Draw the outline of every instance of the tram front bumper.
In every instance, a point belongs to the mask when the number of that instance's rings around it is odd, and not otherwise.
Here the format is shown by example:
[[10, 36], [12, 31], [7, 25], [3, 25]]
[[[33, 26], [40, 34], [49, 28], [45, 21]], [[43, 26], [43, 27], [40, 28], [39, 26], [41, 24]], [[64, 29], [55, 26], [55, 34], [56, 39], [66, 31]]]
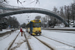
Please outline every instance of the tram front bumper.
[[41, 35], [41, 32], [34, 32], [36, 33], [32, 33], [32, 35]]

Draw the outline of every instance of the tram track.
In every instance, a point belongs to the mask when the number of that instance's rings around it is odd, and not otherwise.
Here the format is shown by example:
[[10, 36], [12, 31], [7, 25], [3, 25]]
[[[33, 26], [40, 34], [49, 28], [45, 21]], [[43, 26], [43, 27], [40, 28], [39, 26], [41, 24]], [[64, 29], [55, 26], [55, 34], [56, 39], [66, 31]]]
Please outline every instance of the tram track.
[[[35, 37], [35, 38], [45, 45], [52, 50], [59, 50], [57, 49], [51, 45], [44, 41], [43, 40], [45, 39], [42, 40], [36, 36]], [[50, 40], [60, 43], [67, 46], [71, 47], [71, 49], [75, 49], [75, 46], [70, 45], [60, 41], [50, 38], [49, 38], [45, 36], [41, 36], [44, 37]], [[65, 46], [65, 48], [66, 48], [66, 47]]]
[[10, 50], [11, 47], [17, 38], [20, 32], [19, 32], [15, 38], [14, 39], [9, 46], [7, 50]]
[[34, 37], [46, 46], [52, 50], [56, 50], [54, 48], [43, 41], [39, 39], [35, 36]]
[[44, 37], [54, 41], [58, 42], [71, 47], [75, 48], [75, 46], [73, 46], [69, 44], [67, 44], [63, 42], [50, 38], [43, 35], [42, 36]]
[[[9, 46], [7, 50], [13, 50], [11, 48], [14, 43], [18, 37], [20, 33], [20, 31], [14, 39]], [[28, 50], [32, 50], [29, 43], [25, 33], [24, 31], [24, 36], [26, 40], [25, 39], [26, 44], [27, 42]], [[23, 42], [22, 41], [22, 43], [23, 43]], [[16, 47], [17, 47], [17, 46], [16, 45]]]
[[[53, 50], [55, 49], [46, 43], [42, 41], [35, 36], [33, 36], [29, 34], [29, 36], [31, 36], [38, 40], [39, 42], [51, 50]], [[34, 49], [32, 48], [31, 48], [32, 50]], [[37, 45], [37, 47], [38, 47], [38, 46]]]
[[[40, 42], [41, 42], [41, 44], [45, 45], [47, 47], [51, 50], [58, 50], [58, 48], [57, 48], [51, 44], [53, 42], [48, 41], [42, 41], [48, 39], [49, 40], [54, 41], [58, 43], [60, 43], [67, 46], [75, 48], [75, 47], [65, 43], [51, 38], [47, 37], [43, 35], [39, 36], [32, 36], [30, 34], [29, 35], [25, 34], [27, 33], [25, 31], [24, 33], [25, 41], [23, 42], [26, 42], [28, 50], [33, 50], [33, 47], [30, 46], [32, 46], [30, 42], [30, 39], [27, 39], [30, 37], [28, 36], [30, 35], [32, 37], [34, 37], [36, 39]], [[11, 48], [15, 41], [18, 37], [19, 33], [17, 35], [10, 45], [7, 50], [11, 50]], [[43, 36], [43, 40], [42, 39]], [[41, 38], [41, 39], [40, 40], [40, 38]], [[44, 40], [44, 38], [45, 38], [45, 39]], [[50, 43], [47, 43], [48, 42]], [[38, 46], [37, 45], [37, 47], [38, 47]], [[12, 50], [13, 50], [13, 49], [12, 48]]]
[[[71, 44], [60, 41], [52, 38], [47, 37], [47, 36], [42, 35], [40, 36], [32, 36], [35, 38], [40, 42], [46, 46], [51, 50], [63, 50], [66, 49], [64, 50], [69, 49], [75, 50], [75, 46], [71, 45]], [[45, 39], [44, 40], [44, 38], [45, 38]], [[45, 41], [46, 40], [48, 41]], [[52, 43], [52, 44], [51, 45], [51, 43]], [[55, 45], [55, 46], [54, 47], [54, 45]]]
[[[33, 36], [35, 38], [39, 41], [46, 46], [51, 50], [58, 50], [58, 49], [50, 44], [46, 43], [48, 42], [42, 41], [45, 39], [41, 40], [40, 38], [42, 37], [43, 37], [50, 40], [54, 41], [65, 46], [65, 48], [68, 46], [72, 48], [73, 49], [75, 49], [75, 46], [70, 45], [60, 41], [47, 37], [43, 35], [39, 36]], [[41, 37], [39, 38], [37, 37]], [[62, 46], [61, 45], [61, 47], [62, 47]]]
[[27, 42], [28, 50], [32, 50], [32, 48], [31, 48], [28, 40], [24, 31], [24, 37], [25, 37]]

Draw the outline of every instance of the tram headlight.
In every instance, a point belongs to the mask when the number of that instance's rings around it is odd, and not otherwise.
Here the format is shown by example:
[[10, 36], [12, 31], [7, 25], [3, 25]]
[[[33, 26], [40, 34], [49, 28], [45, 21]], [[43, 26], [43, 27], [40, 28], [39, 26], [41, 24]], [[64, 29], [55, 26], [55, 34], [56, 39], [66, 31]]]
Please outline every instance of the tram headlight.
[[41, 32], [40, 29], [39, 32]]

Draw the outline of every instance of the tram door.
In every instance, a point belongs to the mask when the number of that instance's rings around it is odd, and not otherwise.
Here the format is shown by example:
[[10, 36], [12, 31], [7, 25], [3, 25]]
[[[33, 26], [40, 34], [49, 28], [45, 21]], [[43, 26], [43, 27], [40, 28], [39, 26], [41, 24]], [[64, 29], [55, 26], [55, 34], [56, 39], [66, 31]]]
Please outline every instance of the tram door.
[[32, 34], [33, 26], [33, 22], [30, 22], [30, 34]]

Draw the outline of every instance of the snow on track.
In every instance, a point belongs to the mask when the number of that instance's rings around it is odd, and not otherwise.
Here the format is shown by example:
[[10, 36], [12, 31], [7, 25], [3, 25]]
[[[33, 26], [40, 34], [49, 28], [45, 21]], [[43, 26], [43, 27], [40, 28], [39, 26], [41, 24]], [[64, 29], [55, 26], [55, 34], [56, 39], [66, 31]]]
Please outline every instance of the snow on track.
[[10, 36], [12, 34], [8, 34], [2, 37], [0, 37], [0, 41]]
[[47, 44], [53, 48], [55, 49], [53, 50], [75, 50], [73, 47], [70, 47], [61, 43], [51, 40], [42, 36], [36, 36], [36, 37]]
[[44, 35], [45, 36], [56, 40], [70, 45], [73, 46], [75, 46], [75, 34], [73, 34], [66, 32], [66, 33], [62, 31], [56, 31], [46, 30], [42, 30], [42, 35]]
[[52, 50], [50, 49], [39, 41], [37, 39], [26, 32], [26, 35], [28, 39], [30, 46], [31, 46], [32, 50]]
[[16, 30], [18, 31], [15, 31], [8, 37], [0, 41], [0, 50], [7, 50], [7, 49], [10, 44], [14, 39], [18, 33], [20, 31]]
[[[43, 44], [35, 38], [26, 32], [25, 31], [26, 37], [26, 38], [23, 36], [22, 37], [20, 33], [19, 35], [10, 49], [11, 50], [29, 50], [27, 49], [31, 50], [50, 50], [50, 48], [49, 48]], [[28, 48], [27, 43], [28, 45], [27, 41], [28, 40], [29, 44], [31, 48], [31, 49]], [[27, 40], [25, 39], [27, 38]]]
[[11, 50], [28, 50], [28, 48], [26, 40], [23, 33], [23, 36], [21, 36], [21, 33], [20, 33], [14, 43], [10, 49]]
[[[67, 45], [65, 45], [65, 44], [71, 44], [72, 46], [75, 46], [74, 44], [75, 44], [75, 39], [74, 38], [75, 38], [75, 34], [71, 34], [69, 33], [69, 34], [67, 32], [62, 32], [62, 31], [49, 31], [49, 30], [42, 30], [42, 35], [41, 36], [32, 36], [29, 33], [26, 32], [25, 29], [23, 29], [26, 35], [26, 38], [25, 38], [24, 34], [23, 36], [21, 36], [21, 32], [15, 41], [12, 47], [11, 47], [11, 50], [29, 50], [28, 46], [27, 46], [27, 40], [28, 40], [29, 44], [31, 48], [31, 50], [51, 50], [51, 48], [50, 47], [52, 47], [53, 48], [53, 50], [75, 50], [75, 48], [72, 47]], [[19, 30], [15, 31], [10, 35], [7, 38], [3, 39], [1, 38], [2, 40], [0, 41], [0, 50], [7, 50], [8, 47], [9, 47], [9, 45], [12, 43], [13, 40], [15, 39], [16, 35], [19, 33]], [[39, 39], [44, 42], [44, 43], [41, 42], [38, 40]], [[37, 37], [38, 39], [34, 38]], [[48, 44], [48, 46], [46, 45], [45, 44]], [[52, 38], [52, 39], [49, 39], [49, 38]], [[52, 39], [55, 39], [55, 40], [52, 40]], [[46, 37], [48, 37], [47, 39]], [[55, 40], [57, 40], [56, 42]], [[60, 41], [59, 43], [58, 41]], [[63, 43], [61, 43], [62, 41]], [[64, 45], [63, 43], [65, 43]], [[48, 46], [50, 46], [49, 48]], [[46, 36], [46, 37], [43, 37]], [[26, 39], [27, 38], [27, 40]], [[44, 43], [46, 43], [44, 44]]]

